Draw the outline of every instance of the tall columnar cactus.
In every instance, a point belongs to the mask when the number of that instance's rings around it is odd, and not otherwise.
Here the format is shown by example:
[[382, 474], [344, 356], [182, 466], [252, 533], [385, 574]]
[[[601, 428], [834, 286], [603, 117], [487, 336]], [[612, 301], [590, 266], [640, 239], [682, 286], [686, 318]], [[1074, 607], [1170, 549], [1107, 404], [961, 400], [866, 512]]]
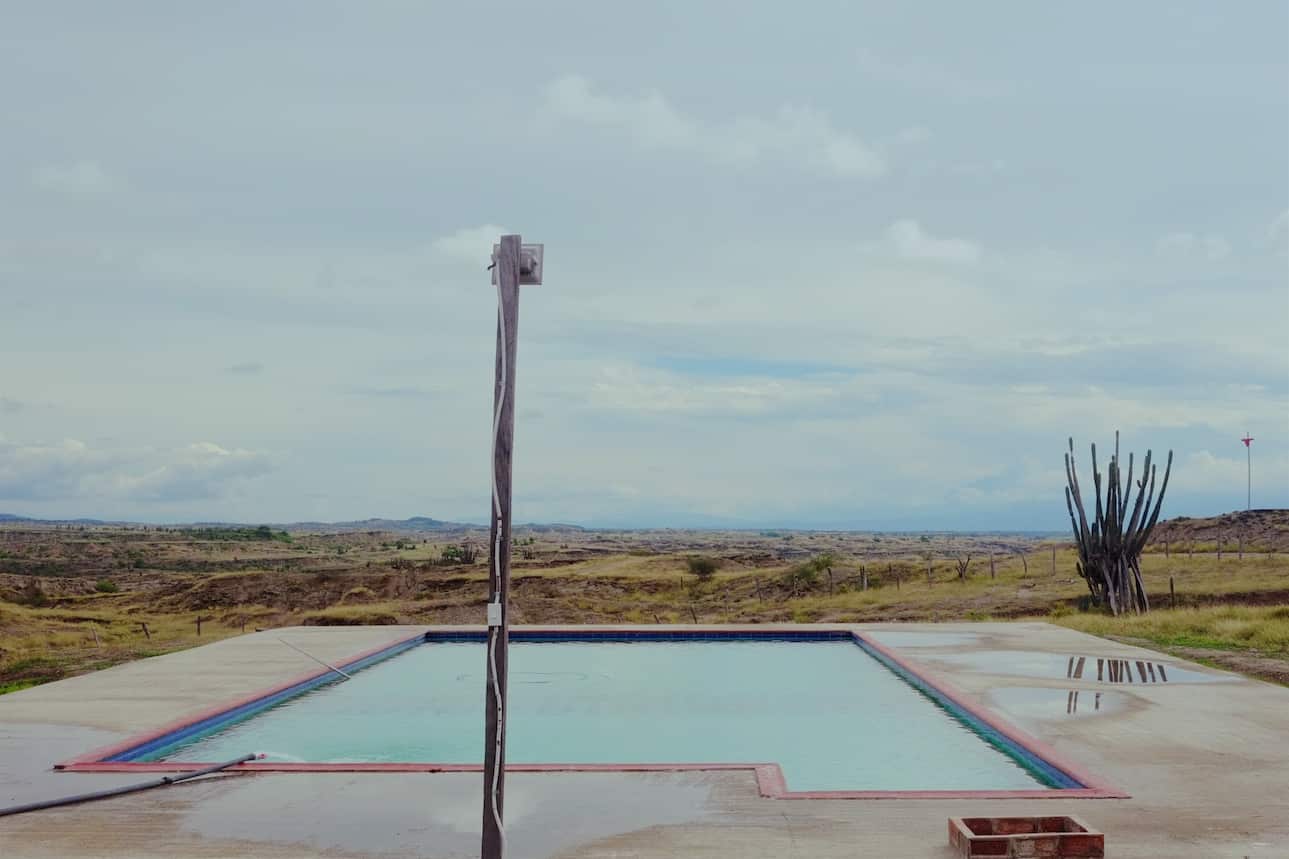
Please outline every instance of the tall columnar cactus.
[[1156, 470], [1151, 464], [1152, 455], [1149, 449], [1144, 459], [1141, 478], [1136, 482], [1137, 494], [1129, 517], [1133, 480], [1133, 457], [1131, 453], [1126, 478], [1120, 478], [1119, 433], [1115, 434], [1115, 455], [1110, 460], [1103, 502], [1102, 475], [1097, 466], [1096, 445], [1090, 445], [1095, 489], [1095, 520], [1089, 525], [1077, 475], [1072, 437], [1065, 458], [1067, 479], [1066, 500], [1079, 557], [1076, 570], [1086, 580], [1095, 603], [1108, 606], [1112, 614], [1148, 612], [1149, 605], [1140, 567], [1141, 554], [1158, 519], [1170, 473], [1173, 453], [1169, 451], [1165, 473], [1155, 496]]

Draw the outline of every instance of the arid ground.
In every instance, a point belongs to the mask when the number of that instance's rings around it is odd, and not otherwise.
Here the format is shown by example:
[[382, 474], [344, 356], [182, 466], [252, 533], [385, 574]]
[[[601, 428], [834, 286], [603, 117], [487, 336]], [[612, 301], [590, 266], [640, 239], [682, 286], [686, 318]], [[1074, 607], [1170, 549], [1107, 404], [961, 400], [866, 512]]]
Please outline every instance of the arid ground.
[[[617, 532], [550, 526], [515, 529], [511, 619], [518, 623], [709, 623], [996, 620], [1038, 617], [1284, 683], [1289, 681], [1289, 511], [1254, 511], [1201, 520], [1178, 519], [1160, 524], [1143, 564], [1154, 612], [1144, 617], [1110, 618], [1087, 605], [1087, 588], [1076, 573], [1074, 548], [1062, 537], [992, 534], [660, 530]], [[340, 528], [321, 526], [223, 528], [9, 522], [0, 525], [0, 693], [245, 632], [277, 626], [481, 622], [487, 589], [486, 531], [417, 519], [402, 523], [375, 521]]]

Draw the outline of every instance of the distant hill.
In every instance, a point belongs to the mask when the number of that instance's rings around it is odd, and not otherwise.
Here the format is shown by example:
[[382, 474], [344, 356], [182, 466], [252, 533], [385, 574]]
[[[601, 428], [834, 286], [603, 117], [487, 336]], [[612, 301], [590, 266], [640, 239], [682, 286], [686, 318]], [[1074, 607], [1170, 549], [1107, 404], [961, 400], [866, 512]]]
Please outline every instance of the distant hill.
[[1202, 518], [1179, 517], [1159, 522], [1151, 536], [1151, 542], [1158, 545], [1166, 541], [1175, 546], [1183, 546], [1191, 542], [1214, 544], [1219, 540], [1234, 549], [1242, 535], [1248, 548], [1258, 550], [1289, 551], [1289, 509], [1254, 509], [1223, 514], [1218, 516]]
[[6, 513], [0, 513], [0, 523], [22, 523], [68, 525], [81, 525], [94, 526], [127, 524], [120, 522], [110, 522], [102, 520], [88, 518], [66, 519], [42, 519]]
[[328, 523], [324, 522], [300, 522], [283, 524], [279, 526], [288, 530], [314, 531], [319, 530], [338, 531], [361, 531], [430, 532], [457, 531], [483, 529], [485, 526], [472, 523], [462, 523], [436, 519], [422, 516], [415, 516], [406, 519], [396, 520], [380, 518]]

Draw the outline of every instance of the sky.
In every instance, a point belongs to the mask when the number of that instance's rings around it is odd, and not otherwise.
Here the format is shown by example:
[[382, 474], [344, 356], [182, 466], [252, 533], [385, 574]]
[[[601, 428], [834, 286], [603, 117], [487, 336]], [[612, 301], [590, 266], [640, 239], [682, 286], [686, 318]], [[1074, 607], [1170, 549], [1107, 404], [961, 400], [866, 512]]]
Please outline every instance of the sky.
[[1289, 508], [1289, 6], [1281, 2], [881, 3], [177, 3], [10, 3], [0, 45], [0, 513], [176, 522], [337, 520], [417, 516], [487, 521], [496, 300], [486, 271], [492, 242], [505, 231], [545, 245], [545, 283], [521, 291], [514, 520], [624, 526], [1042, 530], [1067, 528], [1062, 457], [1071, 436], [1087, 485], [1090, 445], [1176, 456], [1163, 515], [1210, 515], [1246, 505], [1245, 432], [1253, 434], [1253, 506]]

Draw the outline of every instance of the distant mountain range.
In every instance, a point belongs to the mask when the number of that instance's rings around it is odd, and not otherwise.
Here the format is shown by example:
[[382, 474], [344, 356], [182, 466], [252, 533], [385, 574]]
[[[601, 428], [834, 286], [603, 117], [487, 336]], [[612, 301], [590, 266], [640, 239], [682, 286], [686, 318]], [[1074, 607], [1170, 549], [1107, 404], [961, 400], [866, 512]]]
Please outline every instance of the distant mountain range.
[[[434, 532], [476, 530], [486, 530], [487, 526], [474, 523], [455, 522], [420, 516], [404, 519], [371, 518], [362, 520], [335, 522], [308, 521], [285, 523], [264, 523], [212, 522], [206, 521], [167, 524], [161, 527], [232, 528], [265, 525], [281, 529], [299, 531], [380, 531], [403, 532]], [[0, 523], [44, 525], [121, 526], [156, 525], [151, 523], [87, 518], [65, 519], [45, 519], [0, 512]], [[577, 525], [557, 523], [526, 523], [514, 525], [512, 529], [539, 532], [590, 530]]]

